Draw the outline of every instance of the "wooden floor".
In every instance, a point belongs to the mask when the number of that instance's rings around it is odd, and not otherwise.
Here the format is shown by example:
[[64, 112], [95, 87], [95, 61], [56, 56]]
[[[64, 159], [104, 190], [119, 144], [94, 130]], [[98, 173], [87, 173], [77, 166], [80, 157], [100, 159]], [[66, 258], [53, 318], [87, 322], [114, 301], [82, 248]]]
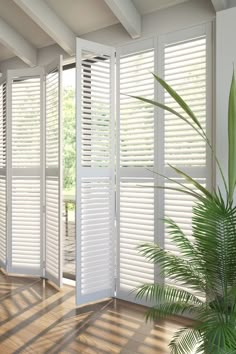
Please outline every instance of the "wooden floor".
[[74, 288], [65, 286], [61, 292], [57, 292], [51, 285], [40, 279], [8, 277], [0, 273], [0, 354], [17, 353], [67, 353], [93, 354], [97, 353], [150, 354], [161, 354], [168, 353], [168, 342], [174, 331], [180, 327], [191, 323], [187, 320], [177, 318], [163, 321], [154, 324], [146, 324], [144, 318], [145, 308], [122, 301], [113, 299], [80, 308], [75, 308], [75, 297]]

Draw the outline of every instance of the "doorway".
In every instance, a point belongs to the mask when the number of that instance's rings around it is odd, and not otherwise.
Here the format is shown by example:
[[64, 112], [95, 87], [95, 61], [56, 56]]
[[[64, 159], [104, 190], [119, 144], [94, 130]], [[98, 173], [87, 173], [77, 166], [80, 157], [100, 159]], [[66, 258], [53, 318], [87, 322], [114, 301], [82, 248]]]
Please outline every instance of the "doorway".
[[63, 66], [63, 71], [63, 177], [63, 224], [64, 228], [63, 257], [63, 277], [68, 279], [75, 280], [75, 167], [76, 159], [75, 136], [76, 119], [75, 116], [75, 63]]

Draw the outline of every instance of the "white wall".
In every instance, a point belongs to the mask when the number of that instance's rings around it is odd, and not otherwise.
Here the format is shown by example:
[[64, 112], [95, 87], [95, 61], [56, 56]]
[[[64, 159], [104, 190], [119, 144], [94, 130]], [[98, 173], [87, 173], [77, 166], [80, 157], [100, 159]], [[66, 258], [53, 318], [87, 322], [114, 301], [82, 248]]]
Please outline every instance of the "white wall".
[[[228, 167], [227, 162], [227, 151], [228, 147], [227, 138], [228, 101], [230, 85], [233, 71], [233, 62], [236, 66], [236, 46], [235, 42], [236, 28], [236, 8], [230, 8], [230, 9], [218, 12], [216, 19], [216, 149], [217, 155], [223, 167], [224, 172], [227, 177], [227, 171]], [[219, 175], [217, 173], [217, 184], [222, 185]]]
[[236, 0], [228, 0], [228, 7], [235, 7], [236, 5]]
[[[193, 0], [188, 2], [184, 3], [143, 16], [142, 21], [142, 39], [153, 35], [166, 33], [194, 26], [211, 20], [216, 16], [210, 0]], [[114, 46], [119, 46], [133, 41], [121, 25], [117, 24], [97, 31], [86, 34], [82, 38], [101, 43]], [[38, 51], [38, 64], [41, 65], [48, 63], [54, 59], [56, 55], [63, 54], [65, 59], [69, 57], [57, 44], [46, 48], [40, 49]], [[0, 64], [0, 71], [4, 72], [8, 69], [27, 67], [19, 58], [13, 58], [1, 63]]]

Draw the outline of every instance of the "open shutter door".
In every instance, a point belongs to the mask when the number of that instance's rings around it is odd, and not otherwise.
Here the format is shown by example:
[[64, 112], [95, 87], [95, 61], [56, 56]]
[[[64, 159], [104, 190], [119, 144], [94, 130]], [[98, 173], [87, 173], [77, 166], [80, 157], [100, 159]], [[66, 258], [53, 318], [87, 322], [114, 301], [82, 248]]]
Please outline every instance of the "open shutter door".
[[7, 226], [8, 238], [7, 256], [8, 262], [7, 271], [13, 273], [35, 275], [42, 276], [42, 237], [43, 233], [42, 220], [42, 159], [41, 150], [42, 118], [41, 103], [42, 93], [43, 71], [39, 68], [32, 69], [12, 70], [8, 72], [7, 85], [8, 85], [7, 94], [7, 155], [8, 159], [7, 166], [7, 178], [8, 222]]
[[141, 96], [150, 99], [154, 99], [154, 80], [151, 73], [154, 72], [154, 44], [152, 40], [148, 40], [129, 46], [121, 47], [117, 53], [117, 78], [118, 106], [119, 112], [117, 122], [118, 139], [117, 156], [117, 230], [118, 234], [117, 251], [117, 297], [126, 300], [135, 302], [135, 295], [130, 292], [143, 283], [153, 283], [156, 277], [154, 265], [148, 262], [138, 253], [137, 246], [141, 243], [154, 242], [157, 233], [156, 226], [156, 189], [152, 188], [155, 182], [155, 176], [146, 169], [156, 169], [156, 159], [155, 154], [156, 148], [154, 134], [156, 127], [154, 117], [155, 112], [153, 106], [125, 95]]
[[7, 220], [7, 211], [6, 204], [7, 206], [6, 193], [7, 188], [6, 181], [6, 79], [1, 79], [0, 84], [0, 267], [6, 270], [6, 240], [7, 240], [6, 236], [7, 224], [6, 226]]
[[62, 178], [61, 145], [61, 133], [62, 129], [61, 124], [61, 97], [62, 59], [61, 57], [46, 68], [46, 116], [45, 123], [46, 129], [45, 140], [46, 157], [45, 180], [45, 276], [59, 287], [62, 285]]
[[77, 243], [76, 262], [76, 277], [77, 301], [78, 305], [114, 295], [114, 166], [114, 146], [115, 142], [114, 137], [114, 49], [109, 47], [79, 39], [77, 39], [76, 65], [77, 71], [77, 169], [76, 232]]

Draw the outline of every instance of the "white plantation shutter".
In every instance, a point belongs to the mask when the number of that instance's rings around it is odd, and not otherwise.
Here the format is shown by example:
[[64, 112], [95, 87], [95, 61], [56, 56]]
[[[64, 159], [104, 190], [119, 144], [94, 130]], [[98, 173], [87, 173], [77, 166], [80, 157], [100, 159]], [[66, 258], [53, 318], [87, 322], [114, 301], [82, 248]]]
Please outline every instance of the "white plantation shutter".
[[41, 108], [42, 82], [43, 72], [41, 68], [16, 71], [10, 71], [8, 74], [9, 96], [7, 110], [8, 115], [7, 120], [7, 132], [8, 140], [7, 149], [8, 159], [7, 164], [8, 178], [8, 271], [14, 273], [42, 275], [42, 217], [41, 210], [43, 189], [41, 171], [42, 168], [41, 149], [42, 115]]
[[[199, 120], [210, 139], [211, 111], [211, 82], [210, 61], [211, 53], [210, 36], [207, 27], [204, 26], [199, 29], [187, 32], [181, 32], [174, 35], [170, 35], [166, 36], [163, 42], [164, 60], [164, 78], [181, 96], [189, 105]], [[168, 167], [169, 163], [184, 171], [204, 186], [210, 188], [211, 184], [211, 162], [206, 145], [202, 138], [189, 126], [178, 118], [167, 112], [164, 112], [164, 151], [165, 173], [168, 177], [177, 178], [178, 182], [184, 183], [183, 179], [177, 177], [175, 173]], [[164, 207], [165, 217], [171, 218], [180, 226], [187, 236], [191, 239], [192, 232], [191, 227], [192, 207], [196, 199], [184, 194], [169, 190], [165, 190], [164, 197]], [[186, 115], [169, 95], [165, 93], [164, 100], [165, 104], [187, 117]], [[172, 242], [170, 236], [165, 231], [165, 249], [179, 254]], [[165, 183], [169, 187], [176, 187], [175, 183]], [[174, 283], [168, 279], [165, 279], [166, 283]]]
[[[163, 279], [158, 267], [148, 262], [138, 253], [137, 246], [143, 243], [157, 243], [168, 250], [178, 253], [164, 227], [163, 218], [170, 217], [178, 223], [191, 239], [191, 216], [194, 199], [176, 191], [153, 188], [156, 184], [163, 187], [164, 181], [162, 177], [154, 173], [156, 171], [183, 183], [187, 183], [169, 168], [168, 164], [172, 164], [188, 173], [204, 186], [211, 188], [211, 174], [212, 168], [208, 150], [203, 141], [184, 123], [172, 115], [130, 96], [139, 96], [160, 101], [183, 113], [172, 99], [155, 82], [151, 72], [156, 72], [178, 91], [189, 104], [198, 117], [210, 139], [211, 117], [211, 42], [210, 25], [198, 27], [153, 39], [148, 39], [119, 47], [116, 53], [117, 92], [116, 131], [117, 136], [116, 157], [116, 213], [114, 218], [112, 206], [114, 176], [113, 163], [114, 159], [110, 144], [114, 141], [112, 134], [114, 127], [109, 114], [111, 93], [109, 65], [110, 50], [97, 44], [81, 40], [77, 40], [77, 114], [78, 118], [77, 133], [77, 273], [77, 304], [113, 295], [112, 278], [116, 279], [115, 296], [125, 300], [147, 304], [146, 300], [140, 301], [136, 299], [132, 290], [145, 283], [163, 282], [174, 283], [168, 279]], [[112, 239], [114, 220], [116, 228], [117, 236], [115, 244]], [[167, 182], [165, 187], [175, 187], [173, 183]]]
[[149, 282], [153, 283], [156, 278], [156, 273], [153, 265], [149, 263], [138, 253], [137, 246], [141, 243], [154, 242], [156, 233], [156, 205], [155, 201], [156, 195], [156, 190], [152, 188], [156, 182], [152, 173], [148, 172], [147, 168], [156, 168], [155, 146], [156, 148], [155, 136], [156, 126], [154, 118], [154, 108], [150, 105], [124, 95], [134, 95], [154, 99], [154, 82], [152, 74], [155, 67], [154, 58], [155, 54], [153, 40], [140, 43], [137, 48], [127, 47], [120, 48], [117, 57], [118, 106], [119, 110], [117, 120], [118, 137], [117, 158], [117, 230], [118, 234], [117, 251], [117, 297], [127, 300], [134, 301], [134, 295], [129, 293], [137, 286]]
[[82, 40], [77, 38], [77, 159], [77, 191], [76, 210], [77, 263], [76, 267], [77, 291], [76, 299], [78, 304], [96, 300], [114, 295], [114, 166], [115, 155], [114, 148], [114, 49], [109, 47]]
[[45, 127], [46, 131], [45, 138], [45, 157], [46, 161], [45, 176], [45, 255], [45, 276], [50, 280], [60, 287], [62, 284], [62, 234], [62, 199], [61, 201], [62, 177], [61, 148], [61, 92], [61, 80], [62, 60], [60, 57], [57, 61], [49, 65], [46, 69], [46, 116]]
[[6, 269], [6, 232], [7, 214], [6, 203], [7, 205], [6, 196], [6, 138], [6, 80], [2, 79], [0, 82], [0, 267]]
[[61, 211], [60, 202], [61, 198], [60, 149], [60, 133], [59, 120], [60, 102], [60, 70], [55, 67], [47, 67], [48, 71], [41, 67], [29, 69], [11, 70], [7, 72], [6, 81], [0, 81], [0, 200], [0, 265], [10, 273], [42, 276], [54, 281], [57, 285], [61, 285], [61, 276], [61, 263], [59, 255], [61, 251], [59, 245], [60, 235]]

